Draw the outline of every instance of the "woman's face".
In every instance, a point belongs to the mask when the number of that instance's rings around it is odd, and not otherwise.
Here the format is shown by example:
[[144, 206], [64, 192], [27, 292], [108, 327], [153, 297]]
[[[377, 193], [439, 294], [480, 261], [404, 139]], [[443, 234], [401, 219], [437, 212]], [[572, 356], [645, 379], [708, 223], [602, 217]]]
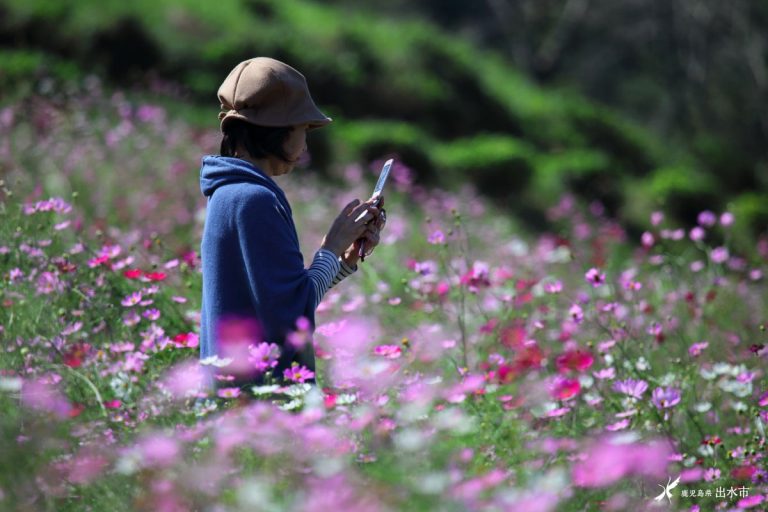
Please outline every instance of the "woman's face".
[[290, 168], [285, 171], [288, 172], [298, 163], [307, 148], [306, 143], [306, 135], [309, 125], [308, 123], [295, 126], [289, 133], [284, 145], [284, 150], [290, 164]]

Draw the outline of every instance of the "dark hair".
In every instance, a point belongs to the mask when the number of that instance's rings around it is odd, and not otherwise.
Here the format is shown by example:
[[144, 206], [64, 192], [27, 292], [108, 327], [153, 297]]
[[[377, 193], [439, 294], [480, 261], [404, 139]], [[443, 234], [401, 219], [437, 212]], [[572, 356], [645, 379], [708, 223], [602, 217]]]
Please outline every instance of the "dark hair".
[[258, 126], [236, 119], [229, 119], [223, 128], [223, 136], [219, 152], [223, 156], [234, 157], [238, 147], [244, 148], [252, 158], [261, 158], [271, 155], [275, 156], [285, 161], [289, 161], [283, 146], [293, 127], [274, 127]]

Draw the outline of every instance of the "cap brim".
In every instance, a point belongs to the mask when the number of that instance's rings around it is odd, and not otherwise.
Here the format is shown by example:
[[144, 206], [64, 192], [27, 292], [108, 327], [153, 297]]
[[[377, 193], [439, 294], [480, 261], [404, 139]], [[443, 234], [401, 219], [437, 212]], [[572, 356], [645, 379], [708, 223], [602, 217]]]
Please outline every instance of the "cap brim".
[[282, 127], [299, 125], [304, 123], [308, 124], [308, 130], [313, 130], [327, 125], [331, 123], [333, 119], [324, 115], [318, 111], [321, 117], [313, 117], [309, 119], [305, 118], [298, 118], [294, 120], [287, 119], [276, 122], [274, 119], [252, 114], [248, 115], [247, 113], [230, 111], [221, 119], [220, 128], [223, 131], [225, 125], [232, 120], [237, 119], [253, 125], [271, 127]]

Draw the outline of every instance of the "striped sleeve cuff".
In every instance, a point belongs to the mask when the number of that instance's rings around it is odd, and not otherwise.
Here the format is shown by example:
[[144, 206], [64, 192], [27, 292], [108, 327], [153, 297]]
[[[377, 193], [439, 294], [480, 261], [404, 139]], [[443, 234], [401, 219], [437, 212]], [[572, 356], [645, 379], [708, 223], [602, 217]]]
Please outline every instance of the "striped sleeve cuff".
[[354, 267], [348, 265], [339, 257], [340, 268], [339, 272], [335, 276], [331, 284], [331, 288], [337, 284], [350, 275], [356, 272], [358, 268], [356, 264]]
[[323, 249], [319, 249], [315, 254], [313, 261], [308, 270], [309, 277], [314, 286], [315, 294], [315, 308], [321, 302], [322, 298], [326, 292], [332, 285], [334, 278], [340, 273], [341, 265], [336, 255], [330, 251]]

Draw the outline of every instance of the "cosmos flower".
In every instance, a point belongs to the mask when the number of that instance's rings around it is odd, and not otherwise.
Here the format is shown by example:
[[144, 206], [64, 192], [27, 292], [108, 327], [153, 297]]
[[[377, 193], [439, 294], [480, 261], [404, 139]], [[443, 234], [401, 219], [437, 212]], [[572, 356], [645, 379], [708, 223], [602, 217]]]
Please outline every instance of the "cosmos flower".
[[302, 383], [314, 377], [315, 373], [302, 365], [298, 365], [294, 363], [291, 368], [285, 368], [283, 376], [285, 379], [293, 382]]
[[653, 391], [652, 398], [652, 403], [659, 409], [671, 408], [680, 403], [681, 395], [679, 390], [671, 387], [661, 388], [663, 387], [658, 387]]
[[585, 277], [586, 281], [594, 287], [598, 287], [602, 285], [605, 281], [606, 277], [604, 273], [601, 273], [598, 269], [593, 267], [586, 272]]
[[622, 381], [615, 381], [613, 385], [613, 389], [618, 392], [639, 400], [648, 388], [648, 383], [643, 380], [627, 379]]

